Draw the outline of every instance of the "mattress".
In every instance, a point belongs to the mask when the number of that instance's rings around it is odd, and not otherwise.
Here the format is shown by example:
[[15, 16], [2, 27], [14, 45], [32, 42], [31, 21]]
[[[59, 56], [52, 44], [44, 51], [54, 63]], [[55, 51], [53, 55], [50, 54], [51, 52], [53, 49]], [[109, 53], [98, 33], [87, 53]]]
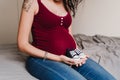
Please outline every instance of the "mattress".
[[21, 55], [21, 54], [17, 49], [17, 48], [16, 44], [9, 44], [5, 45], [0, 45], [0, 80], [37, 80], [37, 79], [33, 77], [26, 71], [25, 66], [25, 56]]

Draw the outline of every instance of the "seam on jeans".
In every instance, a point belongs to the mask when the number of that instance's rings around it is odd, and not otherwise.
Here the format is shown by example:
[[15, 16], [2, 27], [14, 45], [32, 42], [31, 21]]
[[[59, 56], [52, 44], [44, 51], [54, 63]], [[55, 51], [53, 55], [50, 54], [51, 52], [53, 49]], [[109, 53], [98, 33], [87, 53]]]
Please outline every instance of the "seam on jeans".
[[[92, 77], [88, 77], [88, 79], [87, 76], [87, 75], [91, 74], [92, 70], [88, 70], [90, 71], [85, 74], [85, 72], [83, 75], [86, 79], [87, 78], [87, 80], [92, 80], [97, 76]], [[78, 71], [79, 73], [81, 72], [79, 71]], [[84, 66], [84, 68], [85, 68], [85, 67]]]
[[[88, 74], [89, 74], [93, 71], [91, 70], [89, 70], [89, 72], [82, 74], [81, 75], [86, 78]], [[93, 76], [92, 78], [90, 77], [86, 79], [89, 80], [93, 80]], [[83, 71], [81, 70], [77, 71], [80, 73]], [[88, 66], [86, 66], [82, 68], [84, 68], [84, 69]]]
[[[86, 76], [92, 72], [92, 71], [92, 70], [88, 72], [85, 76], [88, 77]], [[93, 78], [90, 77], [86, 80], [91, 80], [95, 78], [91, 77]], [[94, 77], [96, 77], [95, 75]]]
[[54, 69], [47, 67], [46, 66], [39, 63], [38, 60], [33, 59], [34, 61], [35, 62], [48, 70], [52, 72], [53, 72], [59, 76], [64, 80], [68, 80], [66, 78], [56, 71]]

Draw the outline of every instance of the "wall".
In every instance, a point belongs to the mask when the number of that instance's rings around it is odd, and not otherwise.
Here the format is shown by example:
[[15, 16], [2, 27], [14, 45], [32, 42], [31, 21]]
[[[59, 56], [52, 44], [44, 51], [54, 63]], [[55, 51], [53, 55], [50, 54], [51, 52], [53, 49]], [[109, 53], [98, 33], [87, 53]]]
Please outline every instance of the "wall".
[[73, 22], [73, 33], [75, 34], [80, 33], [84, 34], [91, 35], [99, 34], [109, 36], [115, 36], [120, 37], [120, 3], [119, 5], [120, 1], [120, 0], [84, 0], [84, 1], [80, 7], [79, 5], [79, 8], [77, 12], [77, 14]]
[[16, 41], [16, 35], [17, 31], [16, 28], [17, 30], [18, 18], [18, 11], [16, 7], [17, 7], [17, 3], [16, 5], [17, 1], [15, 0], [0, 0], [0, 44], [11, 43], [12, 43]]
[[[76, 16], [73, 20], [73, 33], [75, 34], [80, 33], [90, 35], [100, 34], [108, 36], [120, 36], [120, 4], [119, 6], [120, 0], [84, 0], [81, 6], [79, 6]], [[23, 0], [0, 0], [0, 44], [7, 44], [16, 43], [16, 38], [17, 34], [18, 24], [20, 13], [21, 5]]]
[[18, 24], [20, 13], [22, 2], [24, 0], [0, 0], [0, 44], [9, 44], [16, 43], [16, 39], [17, 35]]

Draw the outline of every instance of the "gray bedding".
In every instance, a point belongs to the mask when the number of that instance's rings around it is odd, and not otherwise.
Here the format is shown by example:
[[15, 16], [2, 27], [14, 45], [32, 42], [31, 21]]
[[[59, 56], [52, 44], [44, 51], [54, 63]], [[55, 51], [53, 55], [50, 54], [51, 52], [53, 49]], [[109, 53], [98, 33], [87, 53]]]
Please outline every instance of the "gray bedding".
[[11, 44], [7, 45], [0, 45], [0, 80], [38, 80], [36, 79], [29, 74], [25, 69], [25, 64], [24, 66], [25, 60], [25, 56], [21, 55], [21, 54], [17, 49], [17, 48], [16, 44]]
[[[115, 76], [117, 80], [120, 80], [120, 75], [119, 77], [120, 72], [120, 68], [119, 70], [120, 64], [120, 38], [110, 37], [98, 35], [92, 36], [88, 36], [81, 34], [76, 34], [74, 36], [79, 48], [84, 52], [89, 55], [90, 55], [90, 59], [91, 58], [101, 65], [106, 69], [113, 75]], [[25, 69], [25, 63], [26, 55], [24, 55], [17, 50], [17, 48], [16, 44], [10, 44], [6, 45], [0, 45], [0, 80], [37, 80], [28, 73]]]
[[83, 49], [83, 52], [91, 56], [89, 57], [91, 58], [101, 65], [113, 75], [115, 76], [117, 80], [120, 80], [120, 68], [119, 70], [120, 66], [120, 38], [114, 37], [110, 37], [99, 35], [92, 36], [88, 36], [81, 34], [76, 34], [78, 35], [74, 35], [76, 41], [77, 41], [78, 46], [82, 51]]

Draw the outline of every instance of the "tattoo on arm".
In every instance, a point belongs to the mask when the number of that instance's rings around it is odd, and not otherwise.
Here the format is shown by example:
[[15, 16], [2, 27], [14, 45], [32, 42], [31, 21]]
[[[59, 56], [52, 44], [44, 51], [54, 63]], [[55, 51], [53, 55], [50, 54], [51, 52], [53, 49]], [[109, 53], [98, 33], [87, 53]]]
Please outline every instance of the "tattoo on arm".
[[23, 8], [27, 13], [32, 5], [33, 1], [33, 0], [24, 0], [22, 8]]

